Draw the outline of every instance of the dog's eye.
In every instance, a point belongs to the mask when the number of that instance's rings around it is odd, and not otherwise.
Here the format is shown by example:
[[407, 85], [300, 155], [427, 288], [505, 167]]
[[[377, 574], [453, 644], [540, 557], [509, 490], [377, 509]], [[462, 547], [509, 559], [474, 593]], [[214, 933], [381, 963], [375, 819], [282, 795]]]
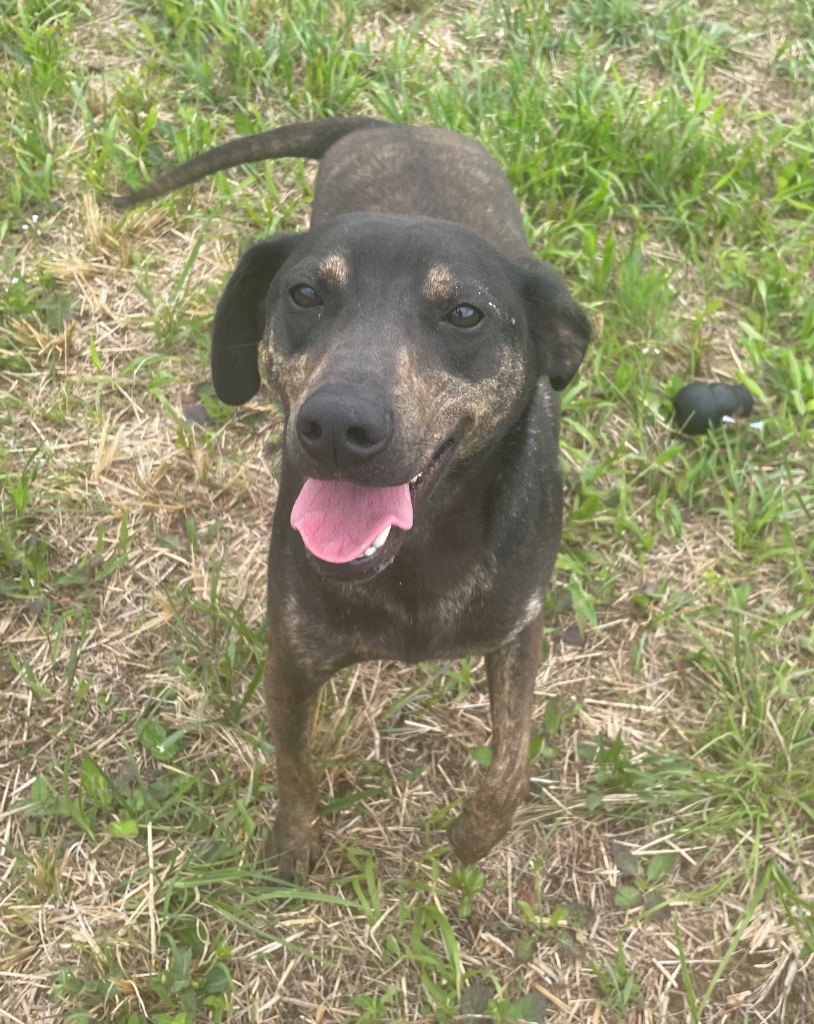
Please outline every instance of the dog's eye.
[[322, 301], [315, 289], [309, 285], [305, 284], [299, 284], [290, 289], [289, 293], [295, 304], [302, 308], [311, 308], [323, 305]]
[[461, 304], [449, 312], [444, 318], [448, 322], [456, 327], [463, 328], [470, 328], [476, 326], [483, 318], [483, 313], [475, 307], [468, 304]]

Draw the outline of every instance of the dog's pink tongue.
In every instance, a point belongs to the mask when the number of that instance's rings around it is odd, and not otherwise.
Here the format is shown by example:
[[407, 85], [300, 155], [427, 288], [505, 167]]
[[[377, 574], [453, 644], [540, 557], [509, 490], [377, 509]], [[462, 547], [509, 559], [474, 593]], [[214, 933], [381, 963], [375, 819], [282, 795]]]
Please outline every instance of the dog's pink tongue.
[[320, 560], [333, 563], [346, 563], [360, 557], [382, 531], [390, 525], [409, 530], [413, 523], [413, 511], [408, 484], [379, 488], [362, 487], [348, 482], [307, 479], [292, 509], [290, 520], [292, 527], [300, 533], [307, 549]]

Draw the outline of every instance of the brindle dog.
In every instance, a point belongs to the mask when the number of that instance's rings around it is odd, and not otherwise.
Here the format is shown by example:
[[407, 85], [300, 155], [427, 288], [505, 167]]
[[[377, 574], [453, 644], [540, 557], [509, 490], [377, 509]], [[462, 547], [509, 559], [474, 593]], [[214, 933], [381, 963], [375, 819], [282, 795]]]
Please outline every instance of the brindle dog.
[[541, 607], [561, 537], [562, 497], [558, 465], [559, 395], [579, 367], [591, 335], [588, 319], [552, 268], [530, 255], [517, 202], [502, 170], [477, 142], [448, 131], [351, 117], [284, 127], [217, 147], [115, 203], [123, 208], [238, 163], [284, 156], [321, 158], [309, 232], [274, 236], [251, 247], [238, 263], [216, 310], [212, 340], [212, 372], [216, 392], [227, 404], [243, 404], [260, 389], [260, 366], [285, 411], [284, 455], [269, 555], [266, 699], [277, 764], [279, 804], [270, 844], [282, 876], [306, 873], [318, 853], [318, 788], [309, 748], [319, 688], [338, 670], [365, 659], [396, 659], [408, 662], [485, 654], [493, 727], [491, 764], [450, 831], [451, 845], [464, 862], [482, 858], [507, 832], [528, 784], [528, 748], [541, 641]]

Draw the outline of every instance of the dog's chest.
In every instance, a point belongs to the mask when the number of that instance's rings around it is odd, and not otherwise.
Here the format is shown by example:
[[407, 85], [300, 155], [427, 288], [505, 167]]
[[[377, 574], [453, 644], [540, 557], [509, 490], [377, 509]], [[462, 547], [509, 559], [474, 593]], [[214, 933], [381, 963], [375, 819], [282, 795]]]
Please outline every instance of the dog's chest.
[[393, 660], [412, 663], [428, 660], [444, 660], [483, 654], [500, 646], [539, 613], [541, 602], [540, 588], [531, 578], [526, 586], [515, 587], [508, 599], [502, 587], [496, 586], [495, 569], [479, 565], [442, 594], [420, 601], [400, 595], [398, 586], [374, 588], [364, 592], [355, 587], [347, 587], [344, 598], [338, 592], [315, 602], [312, 593], [304, 600], [297, 600], [290, 594], [282, 618], [289, 643], [313, 675], [330, 674], [346, 665], [369, 660]]

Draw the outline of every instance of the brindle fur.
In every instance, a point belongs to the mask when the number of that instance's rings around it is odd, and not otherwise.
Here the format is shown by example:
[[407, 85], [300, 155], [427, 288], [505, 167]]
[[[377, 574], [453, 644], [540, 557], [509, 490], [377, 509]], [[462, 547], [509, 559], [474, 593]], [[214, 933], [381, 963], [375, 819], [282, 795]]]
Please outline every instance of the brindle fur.
[[[281, 874], [289, 877], [309, 870], [319, 849], [316, 823], [318, 788], [309, 750], [319, 687], [337, 670], [364, 659], [426, 660], [485, 654], [493, 727], [491, 765], [450, 831], [451, 844], [464, 862], [481, 858], [505, 835], [528, 784], [527, 752], [541, 637], [541, 606], [559, 545], [562, 514], [561, 480], [558, 467], [559, 391], [575, 374], [590, 338], [589, 322], [550, 267], [532, 257], [525, 239], [520, 208], [500, 167], [477, 142], [444, 130], [393, 126], [365, 119], [331, 120], [282, 128], [208, 152], [118, 203], [122, 206], [165, 192], [236, 162], [284, 155], [321, 157], [309, 232], [268, 238], [245, 253], [220, 299], [213, 330], [213, 380], [219, 397], [235, 405], [248, 400], [259, 388], [258, 358], [286, 413], [284, 456], [270, 549], [268, 580], [269, 642], [265, 686], [272, 739], [276, 750], [279, 803], [270, 841]], [[361, 579], [316, 563], [288, 521], [305, 477], [340, 478], [371, 487], [402, 484], [426, 468], [442, 443], [451, 437], [457, 445], [440, 478], [415, 509], [415, 524], [376, 573]], [[300, 410], [325, 390], [371, 401], [393, 433], [373, 456], [349, 455], [335, 435], [329, 461], [306, 450], [298, 427]], [[463, 331], [446, 322], [445, 315], [459, 304], [475, 306], [486, 315], [476, 330]], [[325, 304], [316, 310], [295, 308], [290, 291], [303, 282], [316, 289]], [[335, 401], [344, 426], [353, 421], [339, 397]]]

